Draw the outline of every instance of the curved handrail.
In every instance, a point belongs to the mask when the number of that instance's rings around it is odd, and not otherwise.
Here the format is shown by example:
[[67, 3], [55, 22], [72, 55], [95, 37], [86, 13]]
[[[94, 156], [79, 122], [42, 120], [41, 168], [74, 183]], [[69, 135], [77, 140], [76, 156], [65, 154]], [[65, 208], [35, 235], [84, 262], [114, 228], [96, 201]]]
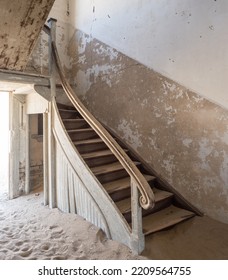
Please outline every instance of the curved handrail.
[[57, 69], [61, 80], [62, 86], [69, 99], [81, 115], [95, 131], [101, 138], [117, 158], [135, 183], [140, 193], [140, 199], [139, 197], [140, 204], [142, 208], [147, 209], [154, 207], [155, 201], [154, 194], [150, 186], [144, 177], [138, 169], [133, 162], [123, 150], [120, 145], [116, 142], [106, 129], [101, 125], [82, 103], [76, 95], [68, 82], [65, 78], [58, 53], [56, 45], [54, 41], [52, 41], [52, 51]]

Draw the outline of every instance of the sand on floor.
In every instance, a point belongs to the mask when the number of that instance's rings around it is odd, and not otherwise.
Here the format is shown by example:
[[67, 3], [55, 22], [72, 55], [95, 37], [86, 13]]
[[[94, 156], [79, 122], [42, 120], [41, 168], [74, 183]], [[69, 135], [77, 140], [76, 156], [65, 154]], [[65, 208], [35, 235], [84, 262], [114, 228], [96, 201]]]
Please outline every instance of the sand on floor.
[[8, 200], [6, 192], [0, 194], [0, 260], [32, 260], [36, 259], [43, 260], [86, 260], [105, 259], [109, 260], [126, 259], [132, 260], [145, 259], [145, 257], [134, 255], [129, 248], [124, 245], [106, 238], [102, 231], [76, 214], [69, 214], [63, 213], [57, 209], [51, 209], [43, 205], [43, 192], [36, 192], [26, 196], [22, 196], [13, 200]]
[[66, 260], [70, 259], [81, 260], [106, 259], [107, 260], [136, 260], [155, 259], [184, 260], [190, 259], [194, 260], [223, 259], [228, 259], [228, 225], [213, 220], [207, 217], [196, 217], [169, 229], [152, 235], [146, 238], [146, 248], [140, 256], [133, 254], [129, 248], [124, 245], [112, 240], [108, 240], [101, 230], [77, 215], [63, 213], [57, 209], [51, 209], [43, 205], [43, 195], [42, 191], [37, 191], [26, 196], [22, 196], [13, 200], [8, 200], [6, 192], [0, 192], [0, 260], [10, 259], [14, 260], [21, 259], [57, 260], [61, 259]]

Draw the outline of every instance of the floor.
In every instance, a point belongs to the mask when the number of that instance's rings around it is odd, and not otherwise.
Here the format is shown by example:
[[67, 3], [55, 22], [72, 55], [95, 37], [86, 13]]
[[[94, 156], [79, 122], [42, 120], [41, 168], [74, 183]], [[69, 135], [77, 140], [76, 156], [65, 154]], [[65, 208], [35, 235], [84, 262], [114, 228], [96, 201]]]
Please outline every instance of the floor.
[[170, 229], [153, 235], [147, 238], [147, 246], [141, 256], [134, 255], [127, 247], [112, 240], [108, 240], [100, 230], [80, 217], [76, 215], [62, 213], [57, 209], [51, 209], [42, 205], [43, 199], [42, 191], [40, 189], [32, 194], [9, 201], [5, 192], [0, 192], [0, 260], [7, 259], [115, 259], [171, 259], [200, 259], [204, 260], [215, 259], [228, 259], [228, 225], [217, 222], [207, 217], [196, 217]]

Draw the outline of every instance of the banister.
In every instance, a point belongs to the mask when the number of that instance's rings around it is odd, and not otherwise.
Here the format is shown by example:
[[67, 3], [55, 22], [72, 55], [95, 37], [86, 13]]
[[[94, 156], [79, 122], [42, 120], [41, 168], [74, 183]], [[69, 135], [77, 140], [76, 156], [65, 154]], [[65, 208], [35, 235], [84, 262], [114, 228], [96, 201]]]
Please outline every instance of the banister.
[[54, 59], [63, 88], [69, 99], [81, 115], [95, 131], [105, 143], [117, 158], [130, 176], [132, 181], [133, 180], [137, 186], [139, 191], [140, 195], [139, 201], [142, 208], [147, 209], [154, 207], [155, 201], [153, 192], [150, 186], [147, 181], [127, 154], [123, 150], [120, 145], [116, 142], [106, 129], [101, 125], [82, 103], [78, 97], [77, 97], [64, 75], [57, 49], [56, 45], [54, 41], [52, 41], [52, 51]]

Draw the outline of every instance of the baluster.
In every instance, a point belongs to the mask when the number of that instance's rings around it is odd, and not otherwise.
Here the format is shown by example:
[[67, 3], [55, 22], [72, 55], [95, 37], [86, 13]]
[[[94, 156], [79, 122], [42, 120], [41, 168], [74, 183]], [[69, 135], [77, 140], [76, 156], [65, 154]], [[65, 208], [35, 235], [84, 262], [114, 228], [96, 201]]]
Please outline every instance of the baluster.
[[137, 184], [133, 178], [131, 176], [131, 205], [132, 225], [132, 233], [131, 246], [132, 250], [136, 252], [137, 253], [141, 253], [144, 249], [145, 244], [145, 240], [142, 227], [142, 209], [139, 203], [139, 193], [138, 189]]

